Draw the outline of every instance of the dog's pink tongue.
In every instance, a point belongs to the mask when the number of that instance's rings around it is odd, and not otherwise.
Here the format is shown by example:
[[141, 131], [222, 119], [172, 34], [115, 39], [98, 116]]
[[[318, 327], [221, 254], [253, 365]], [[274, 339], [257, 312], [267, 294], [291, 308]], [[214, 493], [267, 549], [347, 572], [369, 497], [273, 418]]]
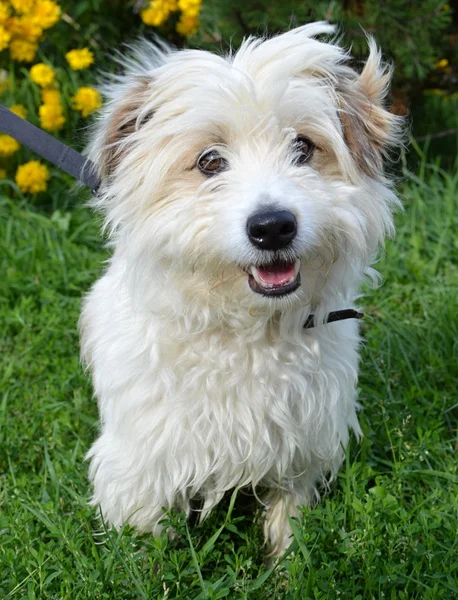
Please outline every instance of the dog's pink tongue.
[[272, 285], [281, 285], [286, 283], [294, 276], [295, 268], [295, 263], [275, 263], [265, 267], [258, 267], [258, 273], [260, 278], [264, 283]]

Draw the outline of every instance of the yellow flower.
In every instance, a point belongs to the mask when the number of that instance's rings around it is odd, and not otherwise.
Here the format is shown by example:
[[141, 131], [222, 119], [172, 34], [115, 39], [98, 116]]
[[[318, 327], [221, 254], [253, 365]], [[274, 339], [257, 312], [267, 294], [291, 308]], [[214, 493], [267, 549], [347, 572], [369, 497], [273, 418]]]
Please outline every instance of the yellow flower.
[[101, 107], [102, 103], [100, 93], [96, 90], [90, 87], [80, 87], [74, 97], [72, 98], [74, 109], [75, 109], [81, 112], [83, 117], [85, 118], [91, 114], [94, 111]]
[[0, 179], [6, 179], [7, 177], [7, 173], [6, 169], [0, 169]]
[[10, 0], [11, 5], [12, 5], [16, 12], [22, 14], [26, 14], [30, 12], [33, 6], [35, 0]]
[[44, 104], [55, 105], [60, 105], [60, 99], [61, 101], [60, 93], [58, 90], [51, 88], [46, 88], [48, 89], [43, 89], [41, 92], [41, 97], [42, 101]]
[[446, 68], [449, 64], [449, 62], [446, 58], [442, 59], [437, 62], [436, 63], [435, 68], [438, 69], [442, 69]]
[[50, 178], [50, 174], [47, 167], [36, 160], [32, 160], [19, 166], [16, 173], [15, 180], [18, 186], [22, 192], [29, 192], [33, 194], [47, 190], [47, 182]]
[[29, 74], [32, 81], [42, 87], [47, 87], [51, 86], [54, 82], [55, 78], [55, 73], [53, 69], [49, 66], [43, 63], [39, 63], [31, 67]]
[[27, 16], [17, 17], [13, 17], [6, 23], [10, 34], [14, 37], [23, 39], [32, 42], [36, 42], [42, 34], [42, 27], [31, 18], [28, 14]]
[[140, 13], [142, 20], [146, 25], [155, 26], [160, 26], [167, 20], [171, 12], [177, 11], [177, 0], [151, 0], [148, 8]]
[[176, 31], [183, 36], [190, 36], [194, 34], [197, 30], [199, 26], [199, 19], [195, 16], [189, 16], [186, 14], [181, 14], [179, 21], [176, 26]]
[[0, 156], [5, 157], [9, 156], [16, 152], [20, 148], [20, 144], [13, 138], [5, 134], [0, 134]]
[[142, 21], [147, 25], [152, 26], [159, 26], [164, 23], [168, 19], [169, 13], [161, 8], [148, 8], [140, 13]]
[[68, 63], [73, 70], [80, 70], [88, 68], [94, 61], [94, 56], [92, 52], [87, 48], [82, 49], [78, 50], [77, 49], [69, 51], [65, 56]]
[[62, 128], [65, 122], [65, 118], [63, 115], [62, 108], [60, 104], [42, 104], [39, 108], [39, 115], [41, 127], [49, 131], [56, 131]]
[[61, 13], [61, 9], [59, 5], [52, 0], [36, 0], [35, 5], [31, 13], [33, 18], [43, 29], [47, 29], [55, 25], [59, 21]]
[[10, 54], [12, 59], [21, 62], [31, 62], [34, 60], [38, 47], [36, 43], [26, 41], [19, 39], [15, 39], [10, 44]]
[[0, 51], [1, 51], [8, 47], [11, 37], [10, 33], [7, 32], [1, 24], [0, 26]]
[[9, 110], [15, 114], [23, 119], [27, 119], [27, 110], [23, 105], [19, 104], [15, 104], [15, 105], [10, 106]]
[[0, 24], [4, 24], [10, 15], [10, 9], [8, 5], [4, 1], [0, 1]]
[[180, 10], [184, 13], [183, 17], [192, 17], [190, 16], [196, 17], [199, 15], [201, 8], [202, 3], [201, 0], [178, 0], [178, 6]]

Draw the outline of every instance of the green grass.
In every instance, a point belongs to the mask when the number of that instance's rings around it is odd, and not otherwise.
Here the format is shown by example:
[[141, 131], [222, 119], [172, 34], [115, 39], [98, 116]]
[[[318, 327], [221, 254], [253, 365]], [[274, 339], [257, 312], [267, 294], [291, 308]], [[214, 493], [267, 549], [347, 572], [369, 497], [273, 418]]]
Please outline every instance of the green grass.
[[219, 599], [410, 599], [458, 599], [457, 472], [457, 347], [458, 261], [457, 224], [458, 170], [448, 174], [423, 162], [415, 175], [408, 172], [400, 188], [407, 212], [397, 215], [398, 235], [379, 264], [386, 283], [379, 290], [367, 291], [361, 378], [361, 421], [366, 436], [361, 444], [352, 443], [340, 475], [331, 493], [313, 510], [305, 508], [300, 519], [294, 522], [294, 552], [270, 569], [264, 565], [260, 516], [242, 496], [221, 506], [202, 527], [188, 528], [182, 515], [168, 515], [178, 533], [176, 540], [135, 535], [134, 530], [108, 531], [87, 505], [89, 490], [84, 456], [97, 432], [97, 413], [90, 386], [79, 364], [76, 325], [82, 296], [101, 271], [105, 256], [98, 233], [98, 221], [77, 198], [56, 191], [39, 206], [19, 196], [13, 201], [6, 182], [0, 190], [0, 366], [0, 597], [7, 599]]

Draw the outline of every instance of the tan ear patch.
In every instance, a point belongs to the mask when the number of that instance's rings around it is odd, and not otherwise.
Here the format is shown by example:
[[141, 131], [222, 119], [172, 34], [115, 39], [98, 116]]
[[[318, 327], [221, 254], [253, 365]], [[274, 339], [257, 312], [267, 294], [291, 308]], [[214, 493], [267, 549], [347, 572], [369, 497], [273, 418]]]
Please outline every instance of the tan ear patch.
[[110, 116], [110, 120], [107, 127], [101, 157], [101, 165], [102, 173], [106, 175], [110, 174], [118, 163], [126, 146], [126, 139], [138, 129], [140, 110], [146, 100], [146, 94], [149, 82], [145, 79], [141, 79], [138, 83], [124, 98], [120, 106]]
[[341, 105], [340, 116], [346, 142], [360, 169], [370, 177], [383, 178], [383, 160], [390, 146], [394, 146], [400, 144], [400, 119], [385, 108], [385, 104], [391, 78], [391, 70], [381, 65], [381, 56], [374, 43], [370, 40], [370, 54], [366, 64], [361, 74], [356, 76], [345, 78], [339, 85], [339, 93]]

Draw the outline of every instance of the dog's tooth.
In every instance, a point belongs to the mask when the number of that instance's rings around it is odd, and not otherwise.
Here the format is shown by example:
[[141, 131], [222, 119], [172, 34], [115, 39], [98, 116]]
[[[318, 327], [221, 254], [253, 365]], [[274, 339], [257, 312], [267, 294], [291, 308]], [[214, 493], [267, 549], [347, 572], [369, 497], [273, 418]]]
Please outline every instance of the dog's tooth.
[[290, 279], [288, 280], [287, 284], [290, 284], [296, 281], [300, 268], [300, 260], [298, 259], [296, 259], [294, 267], [294, 273]]
[[251, 273], [258, 284], [263, 285], [263, 283], [259, 275], [258, 269], [253, 265], [250, 268]]
[[287, 283], [290, 284], [296, 281], [299, 272], [300, 266], [300, 260], [298, 259], [296, 259], [294, 267], [294, 273]]

